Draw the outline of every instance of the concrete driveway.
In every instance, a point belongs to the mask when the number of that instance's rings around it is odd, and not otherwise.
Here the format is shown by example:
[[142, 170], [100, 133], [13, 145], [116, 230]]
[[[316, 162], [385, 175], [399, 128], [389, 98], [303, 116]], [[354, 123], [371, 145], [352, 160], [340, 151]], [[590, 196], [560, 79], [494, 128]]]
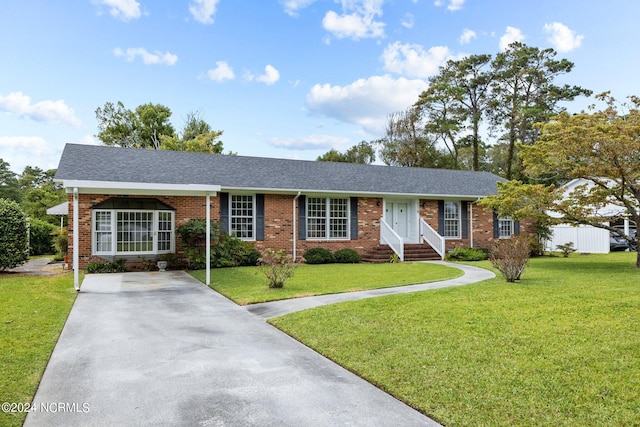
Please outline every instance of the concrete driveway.
[[438, 424], [270, 326], [257, 317], [218, 294], [183, 272], [154, 272], [87, 276], [47, 367], [34, 400], [35, 410], [28, 414], [25, 426], [78, 425], [104, 426], [145, 425], [217, 426], [391, 426], [434, 426]]

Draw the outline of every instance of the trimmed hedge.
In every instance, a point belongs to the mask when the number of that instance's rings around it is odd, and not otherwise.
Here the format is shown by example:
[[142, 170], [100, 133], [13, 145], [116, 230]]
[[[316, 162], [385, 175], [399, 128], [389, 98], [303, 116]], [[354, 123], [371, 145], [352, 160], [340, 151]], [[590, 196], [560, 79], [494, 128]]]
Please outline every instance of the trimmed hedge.
[[361, 263], [362, 259], [361, 255], [356, 251], [352, 249], [347, 248], [336, 251], [333, 255], [336, 263]]
[[28, 221], [24, 213], [16, 202], [6, 199], [0, 198], [0, 270], [11, 269], [21, 265], [27, 261], [29, 253]]
[[56, 228], [55, 226], [47, 222], [37, 219], [30, 219], [30, 235], [29, 239], [30, 247], [30, 255], [37, 255], [52, 254], [55, 252], [54, 243], [54, 238], [53, 233]]
[[485, 249], [465, 248], [456, 248], [449, 252], [444, 259], [454, 261], [480, 261], [488, 259], [489, 251]]
[[330, 250], [323, 248], [312, 248], [307, 251], [304, 255], [304, 259], [307, 264], [328, 264], [334, 262], [334, 256]]

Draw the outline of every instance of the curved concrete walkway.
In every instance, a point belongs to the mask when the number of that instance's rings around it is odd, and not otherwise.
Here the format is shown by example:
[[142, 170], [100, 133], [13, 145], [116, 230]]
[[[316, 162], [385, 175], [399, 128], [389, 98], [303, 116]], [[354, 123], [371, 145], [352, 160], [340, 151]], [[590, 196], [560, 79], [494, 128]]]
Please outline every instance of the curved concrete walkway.
[[256, 304], [244, 306], [246, 310], [263, 319], [279, 316], [294, 312], [329, 304], [395, 294], [407, 293], [469, 284], [493, 278], [495, 274], [489, 270], [467, 265], [450, 263], [442, 261], [430, 261], [430, 262], [444, 265], [460, 269], [464, 272], [463, 276], [453, 279], [428, 283], [346, 293], [334, 294], [300, 298]]
[[34, 410], [27, 415], [25, 426], [330, 426], [437, 426], [437, 423], [274, 328], [182, 271], [87, 275], [49, 362], [33, 401]]

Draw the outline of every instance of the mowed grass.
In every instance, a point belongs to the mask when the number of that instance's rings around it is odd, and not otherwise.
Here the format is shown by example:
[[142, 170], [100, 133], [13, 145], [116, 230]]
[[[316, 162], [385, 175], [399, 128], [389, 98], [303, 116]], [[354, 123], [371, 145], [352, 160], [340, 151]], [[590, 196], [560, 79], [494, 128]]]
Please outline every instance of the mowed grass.
[[[76, 292], [73, 287], [73, 274], [69, 273], [53, 276], [29, 276], [6, 273], [0, 273], [0, 376], [0, 401], [12, 403], [28, 403], [32, 401], [41, 377], [76, 297]], [[0, 414], [0, 426], [21, 426], [27, 413], [5, 413], [3, 410]]]
[[[280, 289], [269, 289], [265, 277], [258, 267], [242, 267], [215, 269], [211, 271], [211, 287], [240, 305], [317, 295], [339, 293], [431, 282], [462, 276], [461, 270], [441, 265], [428, 263], [397, 263], [373, 264], [363, 263], [361, 264], [348, 264], [300, 265], [296, 267], [294, 276]], [[198, 279], [205, 282], [205, 270], [190, 273]]]
[[[509, 285], [501, 278], [467, 286], [369, 299], [321, 307], [272, 319], [270, 323], [445, 425], [538, 426], [587, 426], [640, 425], [640, 271], [634, 267], [636, 253], [615, 253], [608, 255], [596, 255], [533, 259], [519, 283]], [[488, 263], [474, 264], [489, 267]]]

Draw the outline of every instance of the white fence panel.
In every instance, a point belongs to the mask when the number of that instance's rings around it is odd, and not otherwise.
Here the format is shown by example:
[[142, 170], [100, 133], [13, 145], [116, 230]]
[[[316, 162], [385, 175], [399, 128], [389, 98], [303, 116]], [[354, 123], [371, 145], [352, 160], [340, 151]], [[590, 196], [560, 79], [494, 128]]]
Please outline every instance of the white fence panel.
[[582, 253], [608, 253], [610, 248], [609, 241], [609, 234], [608, 230], [598, 228], [589, 226], [579, 226], [575, 227], [570, 225], [564, 225], [552, 226], [552, 232], [553, 236], [547, 243], [546, 250], [551, 251], [556, 251], [558, 245], [562, 245], [572, 241], [576, 251]]

